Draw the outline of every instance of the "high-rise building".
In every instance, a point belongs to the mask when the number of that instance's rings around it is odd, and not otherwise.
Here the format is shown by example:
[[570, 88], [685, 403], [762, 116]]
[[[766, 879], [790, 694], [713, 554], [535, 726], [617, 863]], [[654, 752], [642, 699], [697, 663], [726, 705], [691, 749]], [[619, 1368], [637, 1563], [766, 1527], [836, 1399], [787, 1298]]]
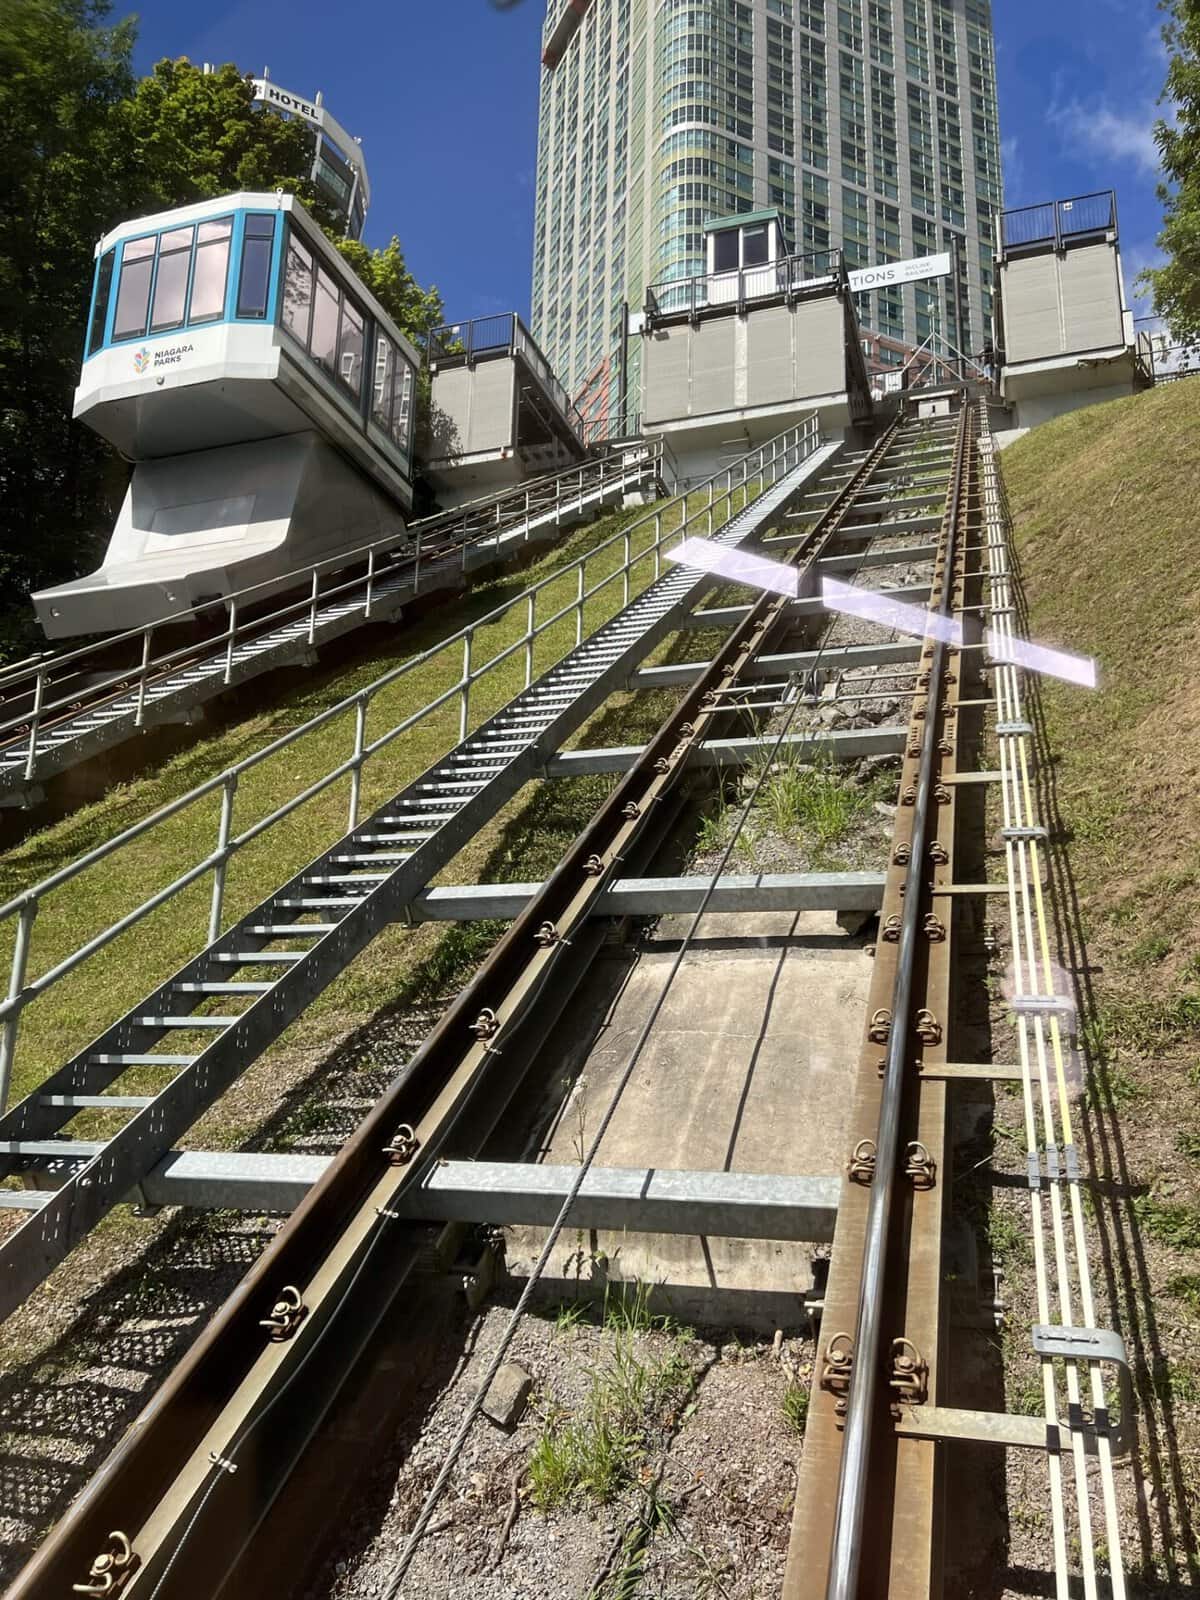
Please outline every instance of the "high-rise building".
[[[705, 272], [704, 225], [716, 217], [778, 207], [796, 254], [842, 247], [850, 269], [951, 251], [956, 266], [952, 276], [859, 295], [859, 317], [882, 360], [904, 358], [893, 346], [917, 346], [931, 336], [972, 355], [991, 327], [994, 221], [1003, 201], [990, 0], [547, 0], [540, 98], [532, 316], [534, 334], [567, 387], [591, 414], [617, 409], [623, 384], [636, 395], [637, 370], [626, 373], [619, 327], [623, 304], [638, 311], [648, 286]], [[636, 370], [639, 340], [631, 340], [628, 365]]]

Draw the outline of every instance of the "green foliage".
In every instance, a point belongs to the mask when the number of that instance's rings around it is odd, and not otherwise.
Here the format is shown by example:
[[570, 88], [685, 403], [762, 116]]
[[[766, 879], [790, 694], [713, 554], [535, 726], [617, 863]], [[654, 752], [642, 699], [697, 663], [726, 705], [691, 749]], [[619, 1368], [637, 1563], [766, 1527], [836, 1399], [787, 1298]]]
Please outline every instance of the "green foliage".
[[310, 181], [312, 130], [255, 105], [250, 81], [231, 63], [207, 74], [186, 60], [162, 61], [140, 82], [132, 74], [133, 21], [109, 27], [109, 0], [4, 0], [0, 8], [0, 657], [23, 652], [36, 640], [27, 592], [86, 570], [102, 553], [127, 481], [126, 468], [100, 440], [70, 419], [84, 336], [96, 240], [121, 220], [241, 190], [286, 190], [297, 195], [404, 330], [418, 343], [443, 314], [437, 292], [421, 290], [408, 271], [397, 239], [378, 252], [338, 238], [335, 215]]
[[394, 235], [385, 249], [370, 249], [360, 241], [344, 238], [335, 239], [338, 250], [401, 329], [419, 348], [423, 348], [428, 334], [445, 320], [441, 298], [436, 288], [422, 290], [408, 269], [399, 240]]
[[1166, 181], [1158, 191], [1165, 208], [1164, 225], [1157, 242], [1168, 258], [1163, 267], [1149, 269], [1142, 275], [1153, 294], [1155, 311], [1165, 318], [1173, 335], [1190, 348], [1200, 345], [1200, 0], [1163, 0], [1168, 20], [1163, 32], [1170, 59], [1164, 94], [1174, 113], [1173, 122], [1161, 118], [1154, 129]]
[[805, 1385], [794, 1381], [787, 1386], [781, 1401], [781, 1411], [786, 1424], [797, 1436], [803, 1436], [805, 1431], [810, 1400], [809, 1388]]
[[1134, 1213], [1139, 1223], [1150, 1236], [1161, 1242], [1178, 1248], [1195, 1250], [1200, 1249], [1200, 1207], [1183, 1203], [1159, 1202], [1148, 1194], [1134, 1199]]
[[[63, 571], [83, 569], [97, 524], [110, 522], [113, 503], [123, 486], [123, 472], [113, 472], [107, 448], [71, 420], [71, 400], [83, 336], [95, 240], [133, 201], [138, 189], [125, 168], [115, 114], [131, 87], [132, 28], [126, 23], [109, 29], [105, 0], [6, 0], [0, 11], [0, 611], [26, 611], [25, 593]], [[9, 632], [0, 620], [0, 649]]]

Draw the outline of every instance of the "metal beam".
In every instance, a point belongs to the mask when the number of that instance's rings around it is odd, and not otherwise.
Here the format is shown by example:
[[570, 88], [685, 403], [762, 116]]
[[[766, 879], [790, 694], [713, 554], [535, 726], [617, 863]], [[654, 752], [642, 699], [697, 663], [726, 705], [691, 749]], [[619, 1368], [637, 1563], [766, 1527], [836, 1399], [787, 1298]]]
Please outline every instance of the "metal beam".
[[[919, 640], [900, 640], [881, 644], [862, 645], [761, 656], [748, 668], [747, 676], [758, 678], [779, 678], [819, 667], [833, 673], [861, 668], [915, 662], [920, 658], [923, 646]], [[629, 686], [634, 689], [670, 687], [689, 684], [700, 678], [709, 665], [706, 661], [663, 665], [636, 670], [630, 677]]]
[[[836, 761], [848, 762], [879, 754], [898, 754], [903, 750], [907, 736], [907, 727], [890, 725], [856, 729], [844, 729], [816, 734], [808, 733], [786, 736], [781, 747], [789, 753], [800, 753], [811, 748]], [[633, 746], [564, 751], [549, 757], [544, 768], [548, 777], [569, 777], [587, 774], [621, 772], [631, 770], [643, 752], [643, 746]], [[692, 753], [687, 765], [699, 768], [743, 765], [774, 747], [776, 741], [770, 738], [741, 737], [709, 740]]]
[[[661, 1170], [650, 1168], [592, 1168], [568, 1219], [571, 1226], [719, 1237], [827, 1242], [832, 1238], [840, 1189], [840, 1178]], [[265, 1211], [293, 1211], [330, 1164], [332, 1157], [188, 1151], [172, 1151], [142, 1183], [139, 1195], [146, 1205]], [[548, 1226], [555, 1220], [577, 1168], [521, 1163], [447, 1161], [436, 1166], [425, 1183], [406, 1197], [399, 1208], [415, 1220], [462, 1221], [500, 1226]]]
[[[883, 873], [849, 872], [742, 875], [730, 875], [720, 878], [707, 907], [714, 912], [755, 912], [815, 910], [872, 912], [881, 906], [884, 881]], [[426, 890], [412, 903], [413, 916], [425, 921], [461, 921], [516, 917], [540, 887], [540, 883], [497, 883], [459, 886], [440, 886]], [[599, 901], [597, 914], [651, 916], [694, 912], [701, 904], [710, 879], [703, 876], [617, 880]]]
[[[681, 629], [736, 626], [749, 612], [750, 606], [735, 606], [693, 611], [679, 624]], [[888, 599], [918, 604], [929, 599], [931, 591], [929, 584], [918, 585], [874, 591]], [[793, 614], [814, 615], [822, 612], [826, 609], [818, 596], [792, 601], [789, 609]]]

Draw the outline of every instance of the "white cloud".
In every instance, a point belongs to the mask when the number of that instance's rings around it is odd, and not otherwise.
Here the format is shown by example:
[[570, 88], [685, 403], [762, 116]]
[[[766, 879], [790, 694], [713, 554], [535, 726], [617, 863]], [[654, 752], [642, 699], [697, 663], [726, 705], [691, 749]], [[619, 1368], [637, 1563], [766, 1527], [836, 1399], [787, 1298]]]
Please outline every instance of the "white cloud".
[[1025, 181], [1026, 175], [1024, 158], [1021, 152], [1019, 139], [1015, 136], [1002, 141], [1001, 148], [1004, 182], [1005, 204], [1010, 207], [1021, 204], [1025, 197]]
[[1144, 174], [1151, 176], [1158, 174], [1160, 164], [1158, 148], [1154, 140], [1154, 126], [1158, 114], [1152, 103], [1139, 112], [1122, 114], [1101, 103], [1086, 105], [1075, 99], [1063, 105], [1051, 105], [1047, 118], [1066, 137], [1090, 155], [1131, 165]]

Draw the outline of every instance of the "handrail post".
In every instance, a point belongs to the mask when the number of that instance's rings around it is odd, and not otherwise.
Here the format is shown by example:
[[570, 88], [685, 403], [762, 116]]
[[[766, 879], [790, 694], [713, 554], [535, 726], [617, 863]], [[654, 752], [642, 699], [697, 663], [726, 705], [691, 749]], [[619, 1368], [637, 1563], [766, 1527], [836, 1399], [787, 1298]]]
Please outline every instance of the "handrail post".
[[45, 688], [45, 668], [39, 668], [36, 677], [30, 729], [29, 744], [25, 767], [25, 782], [31, 781], [34, 775], [36, 760], [37, 738], [40, 727]]
[[578, 567], [577, 595], [576, 602], [576, 647], [580, 645], [583, 639], [584, 619], [584, 596], [586, 584], [585, 573], [586, 562], [581, 560]]
[[[655, 578], [660, 577], [662, 568], [661, 559], [662, 525], [662, 512], [658, 511], [655, 518], [655, 537], [654, 541], [655, 559]], [[686, 496], [683, 507], [683, 520], [686, 525], [687, 511]]]
[[463, 662], [461, 686], [459, 743], [466, 739], [469, 719], [469, 708], [472, 662], [472, 650], [474, 629], [468, 631], [464, 637]]
[[630, 576], [631, 550], [631, 536], [626, 528], [623, 538], [623, 606], [627, 607], [630, 602]]
[[314, 568], [312, 578], [308, 638], [309, 646], [315, 645], [315, 639], [319, 577], [318, 571]]
[[419, 591], [419, 582], [422, 545], [422, 534], [418, 531], [416, 542], [413, 575], [413, 593], [414, 599]]
[[[23, 906], [19, 914], [7, 996], [9, 1003], [17, 1002], [24, 989], [33, 924], [40, 903], [35, 900]], [[3, 1034], [0, 1038], [0, 1114], [6, 1109], [12, 1073], [18, 1030], [22, 1007], [18, 1004], [5, 1018]]]
[[369, 696], [364, 692], [356, 701], [355, 716], [354, 764], [351, 775], [348, 832], [352, 832], [358, 825], [361, 796], [361, 783], [365, 744], [366, 724]]
[[364, 619], [369, 619], [371, 614], [375, 565], [375, 551], [373, 547], [369, 552], [368, 561], [366, 596], [364, 611]]
[[153, 626], [148, 626], [144, 631], [142, 657], [139, 676], [138, 698], [135, 719], [135, 728], [144, 726], [146, 688], [147, 684]]
[[526, 660], [526, 681], [525, 688], [529, 688], [533, 680], [535, 629], [536, 597], [537, 591], [533, 590], [527, 597], [527, 617], [525, 637], [526, 648], [525, 652]]
[[234, 643], [237, 626], [237, 601], [235, 596], [230, 598], [229, 605], [229, 619], [228, 636], [224, 677], [224, 685], [229, 686], [232, 681], [232, 674]]
[[707, 513], [707, 531], [708, 537], [712, 537], [714, 529], [714, 496], [715, 484], [710, 480], [709, 487]]
[[228, 777], [223, 786], [218, 834], [217, 857], [214, 873], [207, 944], [211, 945], [216, 942], [220, 935], [227, 864], [229, 855], [229, 844], [232, 831], [234, 797], [237, 785], [237, 776]]

